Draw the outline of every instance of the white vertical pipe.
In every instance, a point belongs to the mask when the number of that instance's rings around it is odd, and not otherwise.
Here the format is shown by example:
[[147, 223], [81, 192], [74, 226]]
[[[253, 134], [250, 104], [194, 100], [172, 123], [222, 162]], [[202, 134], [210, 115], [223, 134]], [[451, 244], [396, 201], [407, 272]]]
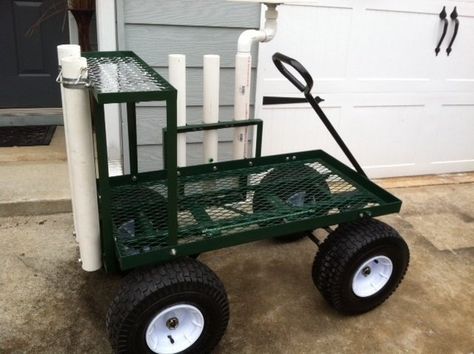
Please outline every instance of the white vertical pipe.
[[[182, 126], [186, 125], [186, 59], [185, 55], [175, 54], [170, 54], [168, 58], [169, 60], [169, 83], [177, 89], [177, 125]], [[178, 134], [177, 145], [177, 155], [178, 153], [177, 161], [178, 167], [182, 167], [186, 166], [186, 134]]]
[[[76, 213], [76, 229], [83, 269], [87, 271], [94, 271], [100, 269], [102, 265], [101, 258], [100, 232], [97, 200], [96, 179], [91, 120], [89, 94], [87, 88], [70, 88], [64, 87], [64, 104], [68, 129], [69, 153], [68, 160], [73, 178], [72, 197], [75, 201]], [[61, 60], [63, 80], [74, 80], [84, 75], [83, 69], [87, 67], [87, 62], [85, 58], [67, 57]]]
[[[217, 123], [219, 118], [219, 94], [220, 72], [220, 55], [204, 55], [203, 60], [203, 123]], [[217, 162], [218, 160], [218, 134], [217, 130], [208, 130], [204, 132], [203, 146], [204, 154], [204, 163]]]
[[[273, 39], [276, 33], [278, 12], [276, 10], [277, 4], [270, 4], [266, 3], [267, 9], [265, 13], [265, 22], [262, 30], [246, 30], [239, 36], [238, 45], [238, 50], [236, 56], [234, 98], [234, 120], [245, 120], [249, 118], [250, 95], [251, 77], [251, 48], [253, 43], [260, 42], [267, 42]], [[234, 159], [240, 159], [249, 157], [247, 152], [248, 132], [248, 127], [243, 128], [238, 128], [234, 129], [233, 155]]]
[[[234, 120], [245, 120], [249, 119], [250, 95], [251, 73], [251, 63], [252, 59], [250, 53], [237, 53], [235, 60], [236, 65], [235, 70], [234, 104]], [[242, 159], [246, 157], [247, 144], [248, 138], [248, 129], [245, 127], [242, 128], [234, 128], [233, 159]]]
[[[81, 53], [80, 45], [70, 44], [65, 44], [63, 45], [58, 45], [57, 48], [58, 64], [61, 68], [61, 63], [63, 58], [70, 57], [80, 57]], [[70, 149], [68, 135], [71, 133], [68, 133], [68, 120], [64, 117], [66, 117], [66, 112], [64, 102], [64, 89], [61, 84], [61, 98], [63, 110], [63, 120], [65, 136], [66, 150], [67, 156], [70, 156]], [[74, 230], [76, 230], [77, 226], [76, 216], [75, 199], [71, 197], [74, 226]], [[68, 173], [69, 179], [70, 193], [72, 193], [73, 185], [72, 179], [73, 177], [71, 169], [71, 166], [68, 162]]]

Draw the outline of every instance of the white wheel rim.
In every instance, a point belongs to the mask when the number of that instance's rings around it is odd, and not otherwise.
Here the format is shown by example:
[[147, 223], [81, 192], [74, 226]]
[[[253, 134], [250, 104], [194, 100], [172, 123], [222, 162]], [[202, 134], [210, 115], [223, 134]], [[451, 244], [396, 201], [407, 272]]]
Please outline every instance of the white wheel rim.
[[148, 346], [154, 353], [167, 354], [172, 354], [181, 352], [192, 346], [199, 338], [204, 328], [204, 318], [200, 310], [194, 306], [186, 304], [179, 304], [167, 308], [159, 312], [151, 321], [146, 330], [146, 342]]
[[371, 258], [363, 263], [357, 270], [354, 275], [352, 282], [352, 289], [355, 295], [361, 297], [365, 297], [372, 296], [383, 288], [389, 280], [393, 271], [393, 263], [388, 257], [380, 255]]

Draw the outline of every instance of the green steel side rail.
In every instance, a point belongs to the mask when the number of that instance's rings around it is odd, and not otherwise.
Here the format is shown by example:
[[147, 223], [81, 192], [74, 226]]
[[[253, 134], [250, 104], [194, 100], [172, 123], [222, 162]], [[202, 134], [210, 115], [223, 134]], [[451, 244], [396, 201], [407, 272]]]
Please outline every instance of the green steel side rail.
[[[221, 121], [216, 123], [188, 124], [184, 126], [177, 126], [177, 134], [185, 133], [201, 131], [212, 130], [216, 130], [223, 129], [240, 127], [251, 126], [255, 125], [257, 127], [256, 138], [256, 149], [255, 156], [260, 158], [262, 147], [263, 123], [262, 119], [246, 119], [248, 120]], [[167, 138], [168, 133], [168, 129], [166, 127], [162, 129], [163, 139], [164, 142], [168, 141]], [[163, 155], [166, 165], [166, 144], [163, 144]]]

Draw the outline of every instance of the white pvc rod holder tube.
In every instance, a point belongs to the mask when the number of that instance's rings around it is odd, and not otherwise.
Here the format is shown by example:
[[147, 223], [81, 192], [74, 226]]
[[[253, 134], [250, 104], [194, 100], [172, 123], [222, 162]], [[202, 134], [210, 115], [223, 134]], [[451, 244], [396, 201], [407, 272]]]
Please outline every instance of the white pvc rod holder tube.
[[[237, 53], [235, 60], [236, 69], [235, 67], [234, 108], [234, 120], [249, 120], [251, 75], [251, 66], [252, 58], [250, 53]], [[234, 128], [233, 159], [241, 159], [245, 158], [247, 154], [248, 130], [245, 126], [244, 128]]]
[[[70, 57], [76, 57], [76, 58], [81, 56], [81, 50], [80, 45], [70, 44], [57, 45], [57, 50], [58, 64], [61, 71], [61, 62], [63, 58]], [[65, 136], [66, 150], [67, 156], [71, 155], [70, 154], [70, 149], [68, 135], [71, 133], [68, 133], [68, 122], [66, 118], [66, 113], [64, 103], [64, 89], [61, 84], [61, 98], [63, 110], [63, 120]], [[72, 179], [73, 177], [70, 163], [68, 165], [69, 187], [72, 194], [73, 184]], [[76, 230], [76, 224], [77, 226], [76, 218], [76, 214], [75, 199], [72, 198], [72, 208], [74, 223], [74, 230]], [[77, 239], [77, 232], [76, 234], [76, 241]]]
[[[235, 59], [235, 75], [234, 98], [234, 120], [245, 120], [249, 119], [251, 78], [251, 61], [252, 63], [251, 50], [252, 44], [258, 42], [267, 42], [273, 39], [276, 33], [278, 13], [276, 9], [277, 4], [272, 4], [266, 3], [267, 9], [265, 13], [265, 21], [264, 28], [259, 30], [246, 30], [239, 36], [237, 53]], [[241, 159], [249, 157], [247, 152], [248, 140], [248, 127], [234, 128], [233, 155], [233, 159]]]
[[80, 57], [66, 57], [61, 60], [64, 95], [65, 120], [68, 127], [69, 154], [68, 159], [72, 177], [72, 197], [75, 201], [76, 215], [76, 229], [83, 269], [87, 271], [96, 271], [102, 267], [100, 234], [96, 182], [95, 164], [94, 157], [89, 94], [87, 88], [74, 85], [66, 88], [64, 81], [73, 82], [87, 74], [87, 59]]
[[[177, 54], [172, 54], [168, 56], [169, 64], [169, 81], [171, 85], [177, 89], [177, 126], [186, 126], [186, 59], [185, 55]], [[177, 141], [177, 163], [178, 167], [182, 167], [186, 166], [186, 134], [178, 134]]]
[[[203, 123], [217, 123], [219, 118], [219, 92], [220, 70], [220, 56], [216, 55], [204, 55], [203, 60]], [[218, 161], [218, 134], [217, 130], [206, 130], [204, 133], [203, 143], [204, 157], [204, 163], [212, 163]]]

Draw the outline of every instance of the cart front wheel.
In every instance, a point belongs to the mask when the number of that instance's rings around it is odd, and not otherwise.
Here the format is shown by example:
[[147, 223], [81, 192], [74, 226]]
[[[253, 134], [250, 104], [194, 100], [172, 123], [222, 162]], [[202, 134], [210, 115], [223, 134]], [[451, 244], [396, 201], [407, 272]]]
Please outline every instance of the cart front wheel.
[[374, 219], [366, 219], [358, 222], [343, 224], [330, 234], [320, 247], [313, 264], [312, 275], [314, 283], [328, 303], [338, 311], [348, 314], [357, 314], [366, 312], [383, 303], [396, 289], [402, 280], [407, 269], [409, 260], [409, 250], [407, 245], [395, 229], [382, 222]]
[[153, 268], [135, 271], [127, 275], [119, 292], [111, 304], [107, 316], [107, 330], [114, 351], [122, 353], [129, 352], [173, 354], [178, 353], [206, 353], [211, 351], [219, 341], [224, 333], [228, 323], [229, 315], [228, 301], [224, 287], [218, 278], [207, 266], [193, 259], [185, 259], [168, 263]]

